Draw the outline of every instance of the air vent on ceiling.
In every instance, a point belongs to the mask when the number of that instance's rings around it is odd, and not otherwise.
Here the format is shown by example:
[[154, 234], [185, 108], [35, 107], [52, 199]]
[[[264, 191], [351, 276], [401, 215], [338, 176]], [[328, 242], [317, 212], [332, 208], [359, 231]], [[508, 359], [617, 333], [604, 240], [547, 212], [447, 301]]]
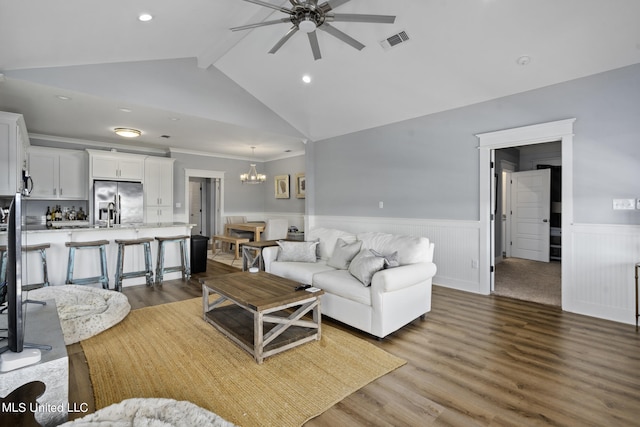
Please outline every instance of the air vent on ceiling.
[[386, 50], [388, 50], [396, 46], [409, 40], [409, 37], [405, 31], [402, 31], [389, 37], [381, 41], [380, 42], [381, 46]]

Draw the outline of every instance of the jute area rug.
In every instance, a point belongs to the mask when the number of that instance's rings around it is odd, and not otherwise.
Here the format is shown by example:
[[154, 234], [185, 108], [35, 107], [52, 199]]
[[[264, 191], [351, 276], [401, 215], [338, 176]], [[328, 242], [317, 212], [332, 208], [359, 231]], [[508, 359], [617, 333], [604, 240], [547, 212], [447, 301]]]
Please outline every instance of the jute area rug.
[[322, 326], [322, 339], [295, 348], [266, 359], [262, 365], [258, 365], [251, 356], [225, 337], [202, 319], [201, 298], [133, 310], [121, 323], [106, 331], [81, 343], [88, 362], [97, 409], [130, 398], [166, 398], [189, 401], [211, 411], [240, 426], [300, 426], [368, 383], [405, 364], [406, 362], [351, 334], [326, 325]]

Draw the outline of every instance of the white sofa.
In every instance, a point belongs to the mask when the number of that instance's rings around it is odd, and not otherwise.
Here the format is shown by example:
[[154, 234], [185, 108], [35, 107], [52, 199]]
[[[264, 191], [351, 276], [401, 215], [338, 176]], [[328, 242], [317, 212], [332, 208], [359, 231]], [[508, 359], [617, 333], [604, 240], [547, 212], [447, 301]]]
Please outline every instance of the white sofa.
[[[373, 232], [356, 234], [334, 229], [319, 228], [308, 233], [307, 243], [318, 256], [305, 262], [287, 257], [291, 245], [303, 242], [281, 242], [281, 246], [268, 247], [263, 250], [265, 270], [273, 274], [323, 289], [325, 293], [322, 299], [322, 314], [366, 332], [379, 338], [383, 338], [431, 310], [431, 298], [432, 278], [437, 271], [433, 259], [434, 245], [425, 237], [404, 236]], [[338, 265], [345, 262], [344, 253], [358, 248], [358, 255], [345, 265]], [[370, 286], [367, 286], [367, 274], [372, 274]], [[361, 270], [371, 270], [363, 274]], [[398, 266], [390, 267], [395, 262]], [[317, 242], [317, 247], [312, 246]]]

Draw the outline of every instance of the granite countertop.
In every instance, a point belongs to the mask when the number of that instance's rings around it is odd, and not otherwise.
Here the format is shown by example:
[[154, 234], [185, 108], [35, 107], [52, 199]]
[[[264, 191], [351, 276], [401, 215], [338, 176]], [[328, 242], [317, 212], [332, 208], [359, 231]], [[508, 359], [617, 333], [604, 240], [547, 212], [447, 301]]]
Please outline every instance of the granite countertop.
[[[62, 233], [92, 231], [98, 230], [107, 232], [125, 229], [163, 228], [168, 227], [182, 226], [193, 227], [195, 224], [191, 224], [179, 222], [169, 222], [165, 223], [143, 223], [129, 224], [115, 225], [111, 227], [88, 225], [90, 226], [55, 228], [48, 228], [44, 225], [25, 225], [22, 231], [28, 234], [33, 233]], [[1, 231], [0, 235], [7, 234], [7, 231]]]

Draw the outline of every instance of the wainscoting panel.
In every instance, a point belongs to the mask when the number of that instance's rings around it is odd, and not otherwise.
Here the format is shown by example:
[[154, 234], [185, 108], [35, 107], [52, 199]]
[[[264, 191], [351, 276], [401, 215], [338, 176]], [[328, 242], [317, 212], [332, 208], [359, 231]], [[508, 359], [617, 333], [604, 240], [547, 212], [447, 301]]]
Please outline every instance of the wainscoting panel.
[[472, 292], [479, 293], [479, 223], [475, 221], [431, 220], [395, 218], [363, 217], [309, 216], [308, 221], [309, 229], [320, 228], [334, 228], [354, 233], [358, 233], [370, 231], [426, 237], [435, 244], [434, 261], [437, 267], [437, 273], [433, 281], [439, 285]]
[[[640, 262], [640, 226], [610, 225], [595, 225], [582, 224], [573, 226], [570, 235], [572, 240], [573, 260], [570, 273], [571, 282], [563, 281], [563, 308], [569, 311], [626, 323], [635, 323], [635, 263]], [[563, 240], [567, 237], [563, 232]]]

